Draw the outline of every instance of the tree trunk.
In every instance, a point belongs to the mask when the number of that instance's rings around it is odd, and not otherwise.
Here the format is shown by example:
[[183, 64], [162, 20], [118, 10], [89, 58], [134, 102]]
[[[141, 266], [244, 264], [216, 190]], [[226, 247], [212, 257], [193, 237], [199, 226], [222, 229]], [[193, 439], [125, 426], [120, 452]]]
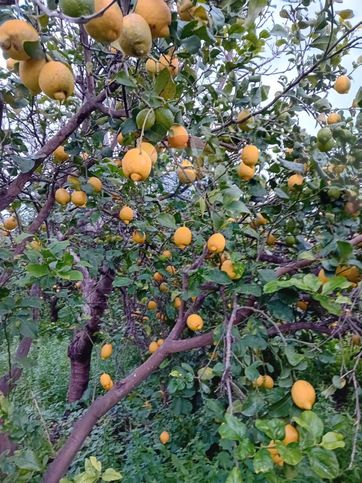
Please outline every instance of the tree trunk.
[[[16, 351], [13, 367], [9, 368], [9, 372], [0, 378], [0, 391], [4, 396], [8, 396], [15, 384], [19, 379], [22, 373], [22, 368], [17, 365], [18, 362], [27, 357], [32, 344], [32, 339], [28, 337], [23, 337], [20, 342]], [[16, 446], [10, 439], [7, 433], [0, 432], [0, 455], [4, 453], [13, 454], [16, 448]], [[38, 285], [33, 285], [30, 292], [31, 296], [40, 296], [40, 291]], [[39, 321], [40, 312], [39, 309], [33, 309], [33, 321]], [[0, 419], [0, 428], [3, 422]]]
[[71, 362], [71, 369], [70, 380], [68, 390], [68, 402], [73, 402], [77, 401], [81, 398], [88, 386], [92, 352], [94, 337], [95, 333], [99, 331], [102, 316], [107, 306], [107, 301], [108, 297], [111, 292], [115, 273], [111, 269], [102, 268], [102, 273], [98, 283], [85, 275], [82, 285], [86, 302], [85, 307], [85, 311], [90, 318], [83, 328], [76, 332], [68, 348], [68, 356]]

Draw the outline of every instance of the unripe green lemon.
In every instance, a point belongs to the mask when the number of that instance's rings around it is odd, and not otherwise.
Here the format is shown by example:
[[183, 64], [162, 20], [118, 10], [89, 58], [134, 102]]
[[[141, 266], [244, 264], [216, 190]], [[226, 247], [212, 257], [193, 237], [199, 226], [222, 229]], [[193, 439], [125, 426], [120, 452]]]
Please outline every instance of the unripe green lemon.
[[60, 0], [59, 3], [60, 8], [65, 15], [75, 18], [78, 17], [91, 15], [94, 11], [94, 0]]
[[138, 129], [142, 129], [144, 125], [144, 129], [148, 129], [152, 128], [155, 123], [156, 119], [155, 113], [153, 109], [144, 108], [137, 115], [136, 120], [136, 124], [138, 128]]

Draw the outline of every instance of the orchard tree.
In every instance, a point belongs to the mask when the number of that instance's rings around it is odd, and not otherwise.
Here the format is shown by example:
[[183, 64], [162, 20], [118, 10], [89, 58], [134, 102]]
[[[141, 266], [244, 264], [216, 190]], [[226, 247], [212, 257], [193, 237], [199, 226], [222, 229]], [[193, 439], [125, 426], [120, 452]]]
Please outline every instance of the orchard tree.
[[[161, 411], [169, 425], [152, 429], [147, 442], [154, 441], [154, 456], [164, 464], [153, 474], [151, 457], [141, 481], [173, 481], [258, 482], [335, 480], [358, 481], [358, 463], [362, 458], [360, 443], [360, 370], [362, 325], [359, 319], [362, 235], [358, 234], [360, 209], [359, 165], [362, 157], [362, 89], [357, 87], [361, 23], [354, 23], [354, 13], [333, 0], [276, 2], [265, 0], [59, 0], [6, 2], [0, 13], [0, 45], [7, 67], [1, 70], [0, 117], [1, 154], [0, 201], [1, 222], [0, 255], [0, 316], [7, 366], [0, 380], [1, 470], [5, 480], [59, 482], [72, 464], [72, 476], [84, 465], [74, 461], [94, 428], [104, 424], [104, 416], [129, 395], [162, 391], [157, 410], [148, 402], [134, 406], [148, 421]], [[29, 443], [31, 429], [17, 415], [16, 384], [23, 372], [32, 345], [45, 338], [69, 339], [68, 407], [64, 417], [41, 450]], [[85, 462], [85, 471], [73, 481], [114, 481], [122, 476], [110, 467], [102, 473], [102, 454], [95, 454]], [[140, 481], [140, 473], [127, 472], [114, 460], [125, 481]], [[182, 451], [188, 465], [181, 471], [175, 462]], [[350, 90], [356, 94], [350, 108], [345, 100]], [[173, 432], [173, 417], [184, 430]], [[199, 449], [195, 465], [192, 443]], [[132, 369], [127, 375], [118, 368], [122, 365]], [[132, 351], [132, 365], [124, 363]], [[46, 425], [38, 407], [41, 427]]]

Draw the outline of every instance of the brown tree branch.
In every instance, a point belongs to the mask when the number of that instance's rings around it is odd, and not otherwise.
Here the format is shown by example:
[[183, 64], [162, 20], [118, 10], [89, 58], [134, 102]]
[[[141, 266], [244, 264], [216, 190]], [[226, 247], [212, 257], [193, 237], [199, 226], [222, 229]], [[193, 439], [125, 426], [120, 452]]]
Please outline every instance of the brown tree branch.
[[75, 115], [48, 141], [44, 145], [39, 151], [32, 156], [35, 161], [33, 168], [29, 171], [25, 173], [22, 173], [9, 184], [9, 186], [0, 190], [0, 211], [6, 209], [16, 198], [22, 190], [25, 185], [31, 180], [32, 175], [36, 168], [42, 164], [45, 159], [53, 153], [55, 149], [63, 143], [90, 115], [94, 111], [99, 107], [97, 106], [106, 99], [108, 91], [115, 91], [119, 85], [113, 82], [111, 84], [95, 97], [86, 101]]

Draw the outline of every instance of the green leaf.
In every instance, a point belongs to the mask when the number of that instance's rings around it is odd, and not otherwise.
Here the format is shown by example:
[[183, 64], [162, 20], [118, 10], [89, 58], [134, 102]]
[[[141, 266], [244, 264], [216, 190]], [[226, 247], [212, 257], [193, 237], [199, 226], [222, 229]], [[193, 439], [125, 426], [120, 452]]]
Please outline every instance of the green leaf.
[[284, 461], [286, 463], [290, 465], [294, 466], [300, 463], [300, 462], [303, 458], [303, 454], [297, 443], [291, 443], [287, 445], [286, 445], [282, 443], [276, 443], [276, 446], [280, 455]]
[[92, 456], [90, 456], [89, 460], [88, 460], [93, 467], [97, 472], [101, 472], [102, 470], [102, 463], [99, 461], [98, 461], [96, 457]]
[[285, 424], [282, 420], [275, 418], [264, 420], [258, 419], [254, 422], [257, 429], [267, 435], [271, 439], [276, 440], [280, 440], [284, 438], [285, 434]]
[[351, 256], [353, 252], [353, 247], [349, 242], [345, 241], [337, 241], [337, 247], [339, 258], [339, 262], [341, 263], [345, 263]]
[[163, 214], [158, 215], [157, 220], [158, 223], [167, 228], [174, 229], [176, 228], [176, 224], [174, 216], [166, 213], [161, 213]]
[[328, 450], [333, 450], [337, 448], [341, 448], [345, 447], [344, 437], [343, 434], [335, 432], [327, 432], [323, 437], [320, 446]]
[[25, 41], [23, 44], [24, 49], [27, 54], [33, 59], [37, 59], [39, 60], [45, 58], [45, 54], [43, 49], [39, 40], [35, 41]]
[[17, 467], [22, 470], [26, 470], [39, 472], [43, 469], [41, 464], [36, 454], [31, 450], [26, 450], [22, 452], [21, 453], [14, 456], [14, 462]]
[[76, 270], [71, 270], [65, 273], [58, 272], [58, 276], [63, 279], [73, 281], [82, 281], [83, 279], [83, 275], [80, 271]]
[[125, 71], [121, 71], [117, 74], [116, 79], [116, 81], [120, 84], [126, 87], [133, 88], [137, 87], [135, 82], [132, 78], [127, 75]]
[[203, 277], [205, 281], [210, 281], [223, 285], [227, 285], [232, 283], [232, 280], [227, 276], [225, 272], [223, 272], [218, 269], [208, 269], [203, 273]]
[[324, 425], [321, 419], [312, 411], [305, 411], [298, 417], [296, 416], [292, 419], [301, 427], [301, 440], [305, 447], [312, 446], [318, 444], [322, 436], [324, 429]]
[[320, 478], [328, 480], [332, 480], [336, 478], [339, 474], [339, 464], [335, 454], [333, 452], [323, 448], [315, 447], [310, 450], [308, 456], [310, 465], [312, 469]]
[[240, 470], [236, 465], [229, 473], [228, 475], [225, 483], [243, 483], [243, 481], [242, 476]]
[[290, 365], [291, 364], [293, 366], [297, 366], [300, 362], [304, 360], [305, 358], [303, 355], [296, 353], [294, 347], [292, 346], [286, 346], [285, 350], [285, 354]]
[[253, 23], [257, 17], [261, 12], [267, 5], [268, 4], [268, 0], [249, 0], [248, 9], [248, 14], [246, 20], [246, 24], [249, 25]]
[[31, 275], [35, 277], [42, 277], [49, 274], [49, 270], [47, 265], [43, 264], [29, 264], [27, 267], [27, 272]]
[[225, 422], [221, 424], [218, 431], [222, 439], [225, 439], [235, 441], [241, 441], [244, 436], [245, 436], [246, 432], [246, 428], [245, 424], [240, 421], [234, 416], [230, 414], [225, 414]]
[[319, 294], [313, 294], [312, 296], [314, 300], [318, 301], [322, 306], [324, 308], [330, 313], [334, 315], [340, 315], [342, 311], [342, 307], [331, 298], [327, 296]]
[[271, 471], [273, 468], [273, 462], [270, 455], [269, 451], [265, 448], [263, 448], [256, 452], [256, 453], [253, 460], [254, 469], [255, 473], [259, 474], [260, 473], [265, 473]]
[[32, 338], [32, 339], [36, 337], [38, 332], [38, 328], [36, 324], [33, 321], [29, 320], [22, 320], [19, 329], [19, 331], [22, 336]]
[[122, 479], [122, 474], [111, 468], [107, 468], [109, 469], [106, 469], [102, 476], [102, 481], [118, 481]]
[[123, 287], [132, 285], [133, 281], [129, 278], [125, 277], [116, 277], [113, 284], [114, 287]]
[[351, 286], [352, 285], [345, 277], [341, 276], [335, 276], [337, 277], [330, 278], [329, 281], [324, 284], [322, 288], [322, 293], [323, 295], [327, 295], [333, 292], [337, 289], [343, 290]]
[[322, 285], [322, 283], [317, 276], [316, 276], [312, 274], [308, 274], [303, 277], [303, 289], [307, 291], [313, 292], [317, 292]]

